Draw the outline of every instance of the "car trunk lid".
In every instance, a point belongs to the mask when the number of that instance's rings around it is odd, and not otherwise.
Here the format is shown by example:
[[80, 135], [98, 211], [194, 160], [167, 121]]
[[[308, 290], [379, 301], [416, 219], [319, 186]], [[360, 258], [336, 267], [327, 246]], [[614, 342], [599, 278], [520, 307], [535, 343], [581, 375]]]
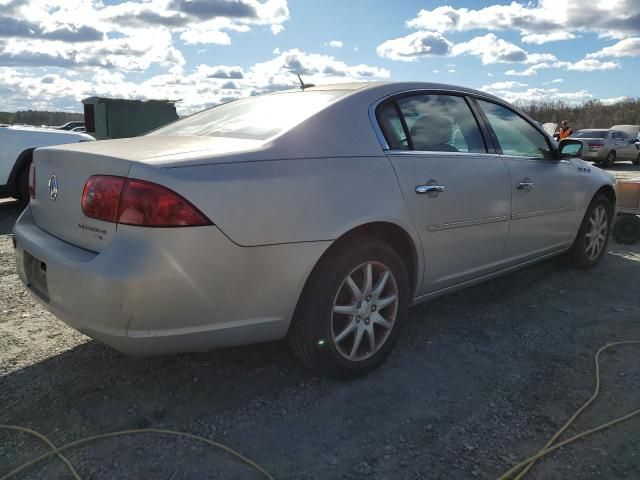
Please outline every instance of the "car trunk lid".
[[35, 198], [31, 199], [31, 207], [35, 223], [45, 231], [62, 240], [94, 252], [100, 252], [110, 243], [117, 228], [116, 224], [86, 217], [82, 211], [81, 201], [84, 185], [89, 177], [96, 174], [120, 176], [126, 177], [131, 164], [130, 160], [94, 153], [88, 153], [82, 149], [49, 147], [36, 150], [34, 154], [35, 176]]

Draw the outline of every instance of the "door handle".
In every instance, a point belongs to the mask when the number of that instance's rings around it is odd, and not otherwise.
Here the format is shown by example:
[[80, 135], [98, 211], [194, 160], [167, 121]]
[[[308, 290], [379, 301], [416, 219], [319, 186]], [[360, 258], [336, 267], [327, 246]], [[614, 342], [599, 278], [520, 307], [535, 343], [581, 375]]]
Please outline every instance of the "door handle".
[[519, 190], [529, 191], [535, 187], [534, 183], [527, 179], [524, 180], [516, 184], [516, 188]]
[[445, 191], [445, 187], [441, 185], [419, 185], [415, 187], [415, 192], [418, 194], [436, 194], [441, 193]]

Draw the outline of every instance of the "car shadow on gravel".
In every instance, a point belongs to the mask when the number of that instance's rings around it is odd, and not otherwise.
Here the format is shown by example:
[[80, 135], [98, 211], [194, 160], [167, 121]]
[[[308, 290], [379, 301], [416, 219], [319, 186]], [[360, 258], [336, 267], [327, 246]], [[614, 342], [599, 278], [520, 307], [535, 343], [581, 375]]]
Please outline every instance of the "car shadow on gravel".
[[[364, 378], [349, 382], [333, 382], [314, 377], [293, 358], [283, 341], [197, 354], [135, 359], [91, 341], [0, 378], [0, 423], [19, 424], [50, 434], [60, 443], [99, 433], [131, 428], [173, 428], [207, 436], [236, 448], [262, 464], [278, 478], [312, 479], [319, 478], [493, 478], [541, 445], [591, 393], [593, 352], [604, 342], [640, 336], [640, 283], [629, 284], [629, 279], [640, 278], [640, 262], [623, 254], [608, 255], [596, 270], [589, 272], [567, 269], [560, 261], [549, 261], [411, 309], [407, 325], [393, 354], [381, 368]], [[188, 442], [146, 437], [108, 440], [69, 455], [87, 478], [203, 478], [254, 478], [246, 468]], [[564, 463], [550, 460], [543, 465], [559, 478], [631, 478], [640, 470], [640, 459], [627, 447], [637, 433], [624, 425], [611, 434], [601, 435], [598, 445], [620, 461], [611, 463], [606, 456], [595, 456], [587, 445], [574, 447], [579, 459]], [[35, 456], [16, 436], [0, 432], [0, 458], [8, 459], [0, 474]], [[633, 396], [614, 387], [616, 403], [604, 406], [611, 417], [631, 409]], [[65, 475], [59, 463], [52, 461], [31, 473], [56, 479]], [[625, 389], [640, 377], [636, 369], [617, 379]]]

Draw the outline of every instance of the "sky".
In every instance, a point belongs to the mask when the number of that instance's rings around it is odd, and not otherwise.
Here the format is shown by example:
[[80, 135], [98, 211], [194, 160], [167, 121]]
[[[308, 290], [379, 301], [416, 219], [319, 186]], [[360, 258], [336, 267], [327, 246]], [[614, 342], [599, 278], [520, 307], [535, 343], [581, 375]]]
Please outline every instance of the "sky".
[[512, 101], [560, 100], [575, 103], [596, 99], [607, 102], [640, 95], [640, 0], [536, 0], [531, 1], [347, 0], [0, 0], [0, 111], [35, 109], [82, 111], [81, 99], [91, 96], [177, 100], [178, 112], [185, 114], [245, 96], [297, 87], [297, 73], [308, 83], [338, 83], [348, 81], [420, 81], [444, 83], [480, 89]]

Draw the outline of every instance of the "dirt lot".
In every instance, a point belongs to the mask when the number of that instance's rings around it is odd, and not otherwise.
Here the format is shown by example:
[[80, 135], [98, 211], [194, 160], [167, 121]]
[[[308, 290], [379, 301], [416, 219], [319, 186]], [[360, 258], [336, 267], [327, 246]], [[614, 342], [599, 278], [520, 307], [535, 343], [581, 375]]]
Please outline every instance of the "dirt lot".
[[[88, 435], [128, 428], [153, 427], [185, 430], [223, 442], [253, 458], [279, 479], [450, 479], [495, 478], [519, 460], [535, 452], [591, 393], [593, 386], [592, 354], [605, 342], [640, 338], [640, 245], [625, 248], [611, 241], [608, 254], [595, 272], [569, 270], [558, 261], [546, 262], [488, 283], [414, 308], [395, 352], [381, 369], [358, 381], [339, 383], [315, 378], [300, 366], [282, 342], [213, 352], [141, 360], [125, 357], [71, 330], [35, 304], [17, 279], [9, 233], [19, 211], [15, 202], [0, 202], [0, 422], [31, 427], [48, 435], [60, 444]], [[221, 452], [206, 449], [190, 441], [146, 436], [104, 440], [68, 454], [84, 478], [237, 479], [261, 478]], [[560, 450], [532, 470], [530, 479], [640, 479], [640, 417]], [[640, 348], [623, 346], [603, 356], [603, 392], [600, 399], [569, 431], [570, 435], [640, 407]], [[0, 432], [0, 475], [46, 450], [39, 442], [22, 434]], [[59, 462], [51, 460], [29, 470], [21, 479], [70, 478]], [[622, 165], [615, 170], [634, 176], [631, 169]]]

